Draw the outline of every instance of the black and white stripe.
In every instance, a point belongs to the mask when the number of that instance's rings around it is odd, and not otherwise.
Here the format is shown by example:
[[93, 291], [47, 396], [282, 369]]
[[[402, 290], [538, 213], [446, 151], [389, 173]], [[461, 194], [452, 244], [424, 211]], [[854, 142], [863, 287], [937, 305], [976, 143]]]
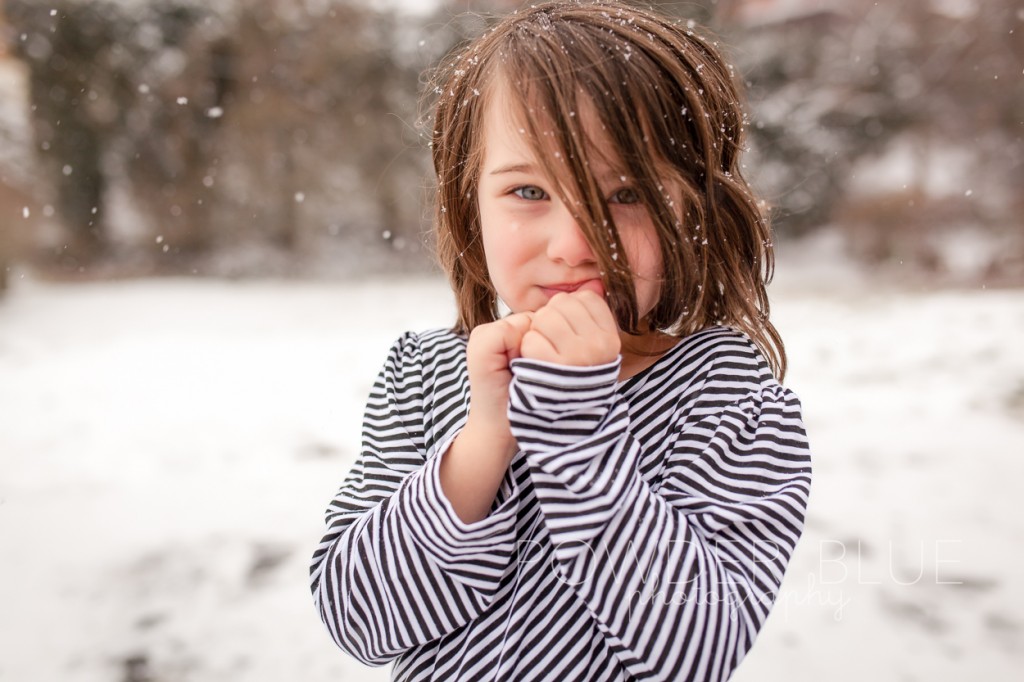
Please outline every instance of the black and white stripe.
[[311, 578], [314, 601], [333, 639], [342, 649], [371, 666], [395, 661], [392, 677], [398, 680], [726, 680], [748, 651], [767, 616], [802, 531], [810, 488], [811, 464], [797, 396], [777, 383], [754, 345], [738, 331], [716, 326], [689, 337], [639, 375], [618, 383], [618, 363], [581, 369], [522, 359], [514, 361], [509, 417], [519, 448], [487, 518], [472, 524], [462, 523], [441, 491], [438, 475], [439, 458], [466, 421], [469, 393], [464, 340], [447, 331], [403, 335], [393, 346], [368, 401], [361, 455], [327, 510], [327, 533], [313, 555]]

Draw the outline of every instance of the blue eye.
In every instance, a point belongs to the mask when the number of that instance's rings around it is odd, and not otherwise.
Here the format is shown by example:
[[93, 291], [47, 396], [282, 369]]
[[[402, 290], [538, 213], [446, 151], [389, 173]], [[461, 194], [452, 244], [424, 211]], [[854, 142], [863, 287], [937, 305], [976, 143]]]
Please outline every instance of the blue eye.
[[523, 186], [512, 190], [512, 193], [521, 198], [528, 201], [540, 201], [547, 198], [547, 194], [541, 188], [534, 186]]
[[634, 204], [639, 202], [639, 197], [636, 191], [631, 188], [623, 188], [616, 191], [609, 200], [609, 203], [628, 204]]

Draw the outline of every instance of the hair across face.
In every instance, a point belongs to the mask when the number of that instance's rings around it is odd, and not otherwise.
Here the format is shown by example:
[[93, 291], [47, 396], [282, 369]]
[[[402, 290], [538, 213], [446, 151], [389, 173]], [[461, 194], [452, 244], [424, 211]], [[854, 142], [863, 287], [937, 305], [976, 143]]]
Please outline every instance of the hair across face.
[[[526, 140], [560, 197], [572, 209], [600, 267], [608, 300], [622, 330], [633, 333], [656, 329], [682, 336], [717, 323], [740, 327], [764, 350], [777, 374], [785, 372], [781, 339], [769, 321], [765, 286], [772, 273], [772, 256], [769, 227], [739, 170], [744, 118], [734, 77], [715, 47], [687, 25], [678, 25], [655, 13], [614, 2], [554, 2], [510, 16], [448, 60], [438, 71], [432, 151], [438, 184], [435, 219], [438, 255], [457, 295], [461, 332], [497, 319], [497, 296], [487, 272], [477, 199], [483, 153], [484, 118], [498, 86], [503, 90]], [[631, 264], [616, 255], [626, 252], [595, 169], [611, 169], [627, 178], [653, 223], [662, 260], [660, 293], [654, 308], [641, 320]]]
[[[539, 311], [557, 291], [587, 288], [605, 296], [608, 277], [592, 244], [595, 239], [604, 241], [611, 253], [610, 261], [632, 284], [625, 294], [628, 305], [635, 306], [635, 318], [646, 320], [658, 301], [663, 278], [661, 253], [650, 212], [640, 200], [637, 188], [610, 153], [607, 132], [601, 129], [592, 106], [585, 100], [571, 118], [579, 118], [581, 134], [586, 142], [582, 148], [590, 158], [587, 176], [595, 178], [599, 191], [597, 199], [609, 212], [596, 236], [587, 235], [582, 226], [591, 224], [584, 200], [569, 195], [577, 189], [567, 156], [551, 139], [557, 136], [549, 117], [537, 111], [537, 135], [531, 135], [517, 94], [505, 78], [492, 78], [485, 96], [482, 165], [477, 187], [477, 208], [489, 279], [501, 301], [513, 312]], [[536, 139], [548, 142], [537, 151]]]

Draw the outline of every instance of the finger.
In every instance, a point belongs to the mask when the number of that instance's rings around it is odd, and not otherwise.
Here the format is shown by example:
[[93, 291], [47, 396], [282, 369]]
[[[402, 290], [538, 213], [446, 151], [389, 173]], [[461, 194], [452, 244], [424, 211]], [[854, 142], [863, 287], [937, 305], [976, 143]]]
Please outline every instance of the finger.
[[559, 312], [564, 318], [576, 335], [586, 335], [595, 331], [595, 324], [584, 304], [579, 298], [570, 294], [558, 294], [551, 299], [543, 308]]
[[522, 338], [531, 326], [532, 313], [517, 313], [503, 318], [502, 323], [507, 327], [503, 339], [506, 354], [509, 360], [521, 357], [521, 348]]
[[573, 342], [579, 339], [579, 335], [574, 331], [561, 308], [561, 302], [552, 303], [554, 299], [535, 313], [530, 329], [543, 335], [558, 353], [566, 353], [572, 350]]
[[507, 324], [502, 320], [492, 323], [488, 323], [479, 325], [473, 329], [470, 335], [467, 348], [467, 359], [472, 367], [488, 372], [498, 372], [507, 371], [510, 360], [518, 356], [522, 333], [514, 324]]
[[579, 305], [587, 316], [589, 326], [586, 334], [581, 337], [586, 340], [588, 351], [588, 365], [592, 362], [604, 362], [611, 361], [621, 351], [621, 341], [617, 323], [610, 309], [605, 300], [592, 291], [579, 291], [573, 293], [574, 303]]
[[605, 291], [603, 282], [599, 279], [594, 279], [588, 280], [576, 291], [591, 290], [603, 299], [605, 296]]
[[533, 314], [532, 312], [526, 312], [522, 313], [514, 313], [509, 315], [502, 319], [503, 322], [510, 325], [517, 330], [520, 334], [524, 334], [530, 327]]
[[603, 331], [607, 333], [618, 333], [618, 326], [614, 316], [606, 300], [601, 296], [590, 290], [581, 290], [573, 293], [573, 297], [582, 305], [590, 316], [594, 324]]
[[543, 334], [532, 328], [523, 336], [521, 347], [522, 358], [532, 359], [556, 363], [560, 360], [559, 354], [548, 338]]

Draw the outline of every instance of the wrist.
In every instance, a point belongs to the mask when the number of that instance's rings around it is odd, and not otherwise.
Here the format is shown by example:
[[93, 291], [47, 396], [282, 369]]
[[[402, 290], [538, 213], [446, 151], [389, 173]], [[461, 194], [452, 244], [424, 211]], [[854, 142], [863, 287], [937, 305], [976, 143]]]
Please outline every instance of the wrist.
[[472, 410], [465, 426], [456, 438], [462, 448], [473, 453], [475, 457], [500, 458], [507, 463], [511, 460], [517, 450], [517, 445], [513, 436], [508, 422], [507, 415], [503, 414], [498, 418], [489, 418], [478, 412], [478, 417], [474, 419]]

